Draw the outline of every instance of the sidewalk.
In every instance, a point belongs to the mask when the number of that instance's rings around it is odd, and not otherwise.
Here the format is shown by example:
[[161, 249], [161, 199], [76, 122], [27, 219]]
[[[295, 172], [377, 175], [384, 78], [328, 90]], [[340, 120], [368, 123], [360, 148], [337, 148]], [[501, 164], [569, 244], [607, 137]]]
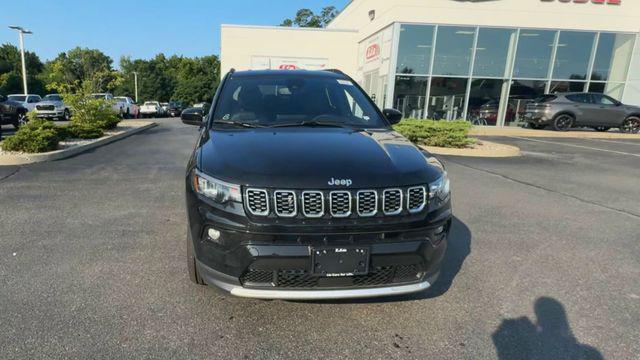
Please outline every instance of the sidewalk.
[[640, 134], [631, 134], [621, 133], [616, 130], [612, 130], [607, 132], [601, 132], [585, 129], [576, 129], [565, 132], [560, 132], [549, 130], [543, 130], [527, 129], [519, 127], [502, 127], [474, 126], [469, 133], [470, 136], [506, 136], [529, 137], [556, 138], [581, 138], [604, 139], [636, 139], [640, 141]]

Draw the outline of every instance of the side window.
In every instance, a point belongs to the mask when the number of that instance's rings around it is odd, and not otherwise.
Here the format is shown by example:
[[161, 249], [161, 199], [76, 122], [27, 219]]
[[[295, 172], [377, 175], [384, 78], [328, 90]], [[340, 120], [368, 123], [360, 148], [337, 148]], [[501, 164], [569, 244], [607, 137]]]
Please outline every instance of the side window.
[[600, 105], [610, 105], [608, 106], [616, 105], [616, 102], [612, 99], [607, 96], [606, 96], [599, 94], [594, 94], [592, 95], [594, 103]]
[[589, 98], [587, 94], [574, 94], [572, 95], [567, 95], [566, 98], [571, 101], [573, 102], [582, 103], [589, 103]]

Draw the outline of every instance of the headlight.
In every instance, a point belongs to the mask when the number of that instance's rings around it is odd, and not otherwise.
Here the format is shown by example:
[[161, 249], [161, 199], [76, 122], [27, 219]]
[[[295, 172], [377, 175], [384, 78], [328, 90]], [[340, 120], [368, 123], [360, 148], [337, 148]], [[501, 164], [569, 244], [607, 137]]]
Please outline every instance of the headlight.
[[225, 203], [231, 201], [238, 202], [242, 201], [241, 197], [240, 186], [238, 185], [227, 183], [213, 178], [195, 170], [193, 174], [193, 185], [196, 192], [205, 196], [219, 203]]
[[436, 180], [430, 184], [429, 189], [429, 196], [431, 200], [436, 197], [443, 201], [449, 196], [450, 190], [450, 182], [446, 172], [443, 172], [441, 176]]

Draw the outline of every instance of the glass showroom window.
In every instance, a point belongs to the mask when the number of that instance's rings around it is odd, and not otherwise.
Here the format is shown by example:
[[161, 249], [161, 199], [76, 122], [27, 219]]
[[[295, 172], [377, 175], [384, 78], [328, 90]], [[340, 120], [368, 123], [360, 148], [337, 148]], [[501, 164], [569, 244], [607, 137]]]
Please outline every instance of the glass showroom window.
[[[493, 126], [497, 125], [500, 106], [501, 95], [503, 92], [503, 85], [504, 81], [499, 79], [473, 79], [471, 83], [468, 106], [467, 119], [477, 125], [489, 125]], [[513, 114], [506, 113], [508, 116]]]
[[560, 31], [559, 40], [557, 45], [556, 56], [554, 64], [553, 79], [566, 80], [586, 80], [589, 69], [589, 65], [595, 38], [595, 33], [570, 31]]
[[549, 93], [572, 92], [584, 92], [585, 90], [586, 82], [576, 81], [552, 81], [550, 88]]
[[603, 82], [591, 82], [589, 86], [589, 92], [602, 93], [610, 96], [617, 100], [621, 101], [623, 96], [624, 88], [624, 83], [615, 83], [611, 82], [607, 83]]
[[543, 79], [548, 77], [548, 73], [555, 37], [556, 31], [522, 29], [519, 36], [517, 53], [514, 66], [513, 77], [518, 78]]
[[510, 70], [507, 66], [507, 61], [515, 51], [516, 37], [517, 31], [514, 29], [481, 28], [479, 32], [476, 50], [473, 75], [476, 77], [489, 77], [508, 78], [510, 75]]
[[520, 115], [522, 114], [525, 108], [526, 104], [530, 103], [533, 99], [545, 94], [545, 90], [547, 82], [538, 80], [513, 80], [511, 84], [508, 106], [508, 112], [513, 112], [513, 116], [510, 120], [507, 116], [505, 119], [505, 124], [519, 123]]
[[432, 77], [428, 106], [428, 114], [430, 118], [438, 120], [453, 120], [462, 118], [463, 114], [468, 78], [463, 78]]
[[428, 77], [408, 76], [397, 76], [396, 79], [394, 97], [394, 108], [402, 112], [405, 118], [423, 118], [425, 106], [426, 106], [425, 100], [428, 83]]
[[591, 76], [591, 81], [605, 81], [622, 82], [626, 81], [628, 71], [632, 52], [634, 47], [635, 35], [625, 34], [601, 33], [599, 37], [597, 49], [593, 69]]
[[424, 75], [429, 74], [432, 54], [434, 26], [422, 25], [401, 25], [396, 72], [399, 74], [415, 74]]
[[473, 44], [475, 35], [475, 28], [450, 26], [439, 26], [438, 28], [434, 61], [433, 74], [437, 75], [454, 76], [468, 76], [471, 61]]

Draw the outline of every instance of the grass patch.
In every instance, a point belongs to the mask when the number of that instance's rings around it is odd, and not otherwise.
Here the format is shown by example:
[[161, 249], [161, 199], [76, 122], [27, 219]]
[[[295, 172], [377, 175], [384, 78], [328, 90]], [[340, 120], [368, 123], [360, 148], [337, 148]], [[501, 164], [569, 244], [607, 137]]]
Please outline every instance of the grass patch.
[[477, 140], [468, 136], [469, 131], [473, 125], [465, 120], [449, 121], [419, 120], [420, 119], [408, 119], [402, 121], [394, 126], [394, 129], [400, 133], [412, 142], [431, 146], [449, 148], [466, 148], [471, 146], [477, 142]]

